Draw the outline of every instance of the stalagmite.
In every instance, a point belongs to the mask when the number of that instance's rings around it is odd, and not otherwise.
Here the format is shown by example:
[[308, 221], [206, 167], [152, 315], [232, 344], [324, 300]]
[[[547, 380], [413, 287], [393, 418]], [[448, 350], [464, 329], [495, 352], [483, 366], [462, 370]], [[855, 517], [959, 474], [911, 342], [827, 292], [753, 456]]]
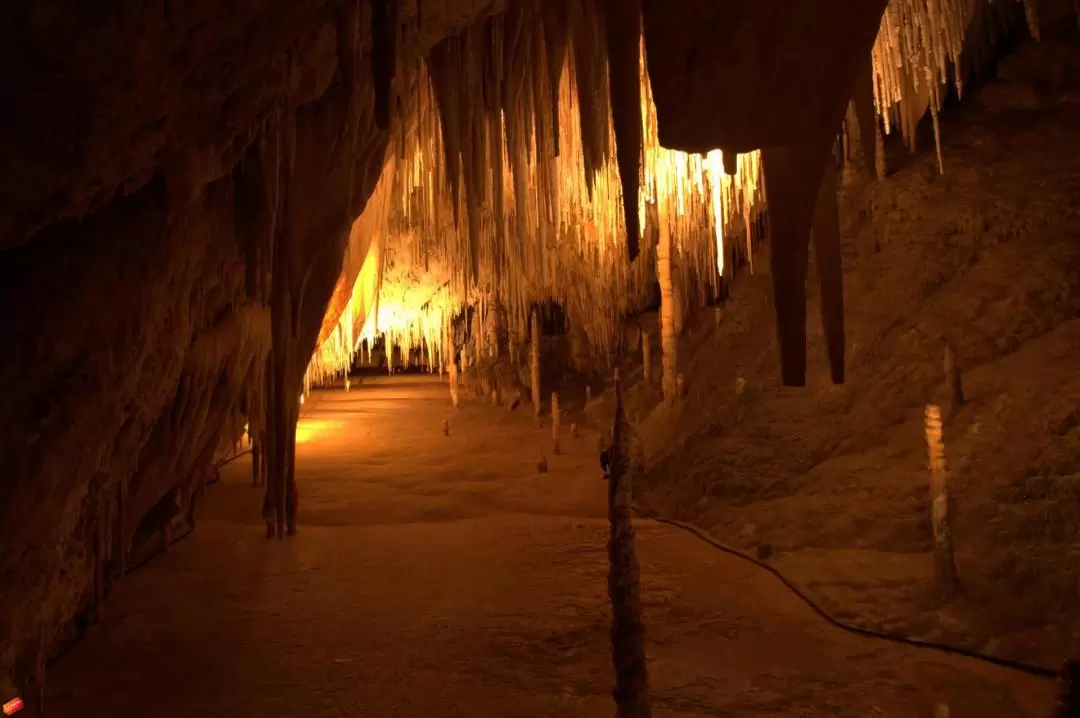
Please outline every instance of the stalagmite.
[[955, 564], [949, 508], [949, 503], [944, 448], [942, 438], [942, 424], [940, 407], [931, 404], [926, 406], [925, 415], [925, 431], [928, 448], [931, 477], [930, 488], [933, 540], [933, 560], [935, 583], [938, 590], [946, 597], [951, 597], [959, 589], [959, 580]]
[[676, 397], [677, 355], [677, 335], [675, 329], [675, 314], [676, 310], [672, 277], [672, 247], [670, 231], [666, 224], [661, 220], [657, 250], [657, 268], [661, 299], [660, 317], [661, 333], [662, 366], [663, 370], [662, 385], [664, 399], [670, 401]]
[[444, 418], [442, 422], [442, 429], [443, 435], [448, 437], [450, 434], [450, 426], [448, 418]]
[[531, 395], [533, 406], [534, 416], [539, 422], [540, 412], [540, 401], [541, 393], [540, 378], [541, 374], [540, 369], [540, 343], [541, 337], [538, 312], [534, 307], [531, 314], [530, 329], [531, 333], [530, 350], [530, 363]]
[[557, 392], [553, 392], [551, 396], [551, 407], [553, 454], [560, 455], [560, 420], [559, 397]]
[[639, 567], [636, 552], [636, 540], [632, 520], [632, 483], [637, 466], [632, 461], [632, 429], [626, 419], [620, 382], [616, 375], [615, 384], [615, 413], [611, 445], [608, 455], [609, 568], [608, 589], [612, 612], [612, 657], [615, 674], [614, 697], [619, 718], [648, 718], [651, 714], [645, 644], [645, 632], [641, 609]]
[[459, 407], [459, 392], [458, 369], [457, 362], [451, 361], [449, 365], [449, 387], [452, 404], [455, 409]]

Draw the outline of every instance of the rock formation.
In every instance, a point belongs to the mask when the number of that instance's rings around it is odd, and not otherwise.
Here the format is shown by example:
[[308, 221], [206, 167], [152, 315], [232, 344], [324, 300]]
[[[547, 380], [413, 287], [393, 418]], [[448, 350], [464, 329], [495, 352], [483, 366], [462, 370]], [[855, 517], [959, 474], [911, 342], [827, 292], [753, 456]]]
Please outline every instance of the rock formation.
[[[942, 18], [924, 18], [909, 0], [893, 0], [883, 36], [878, 33], [886, 0], [542, 0], [455, 0], [439, 3], [386, 0], [295, 0], [127, 4], [104, 12], [67, 0], [48, 3], [12, 0], [0, 21], [0, 156], [0, 331], [8, 343], [0, 364], [0, 453], [5, 463], [0, 506], [0, 678], [40, 645], [53, 649], [91, 607], [96, 574], [118, 577], [139, 545], [156, 539], [163, 503], [180, 501], [179, 517], [207, 479], [224, 425], [246, 418], [265, 479], [264, 516], [273, 535], [296, 531], [298, 490], [293, 473], [298, 398], [307, 384], [347, 367], [360, 339], [388, 333], [402, 345], [438, 347], [464, 303], [500, 301], [517, 327], [541, 298], [560, 301], [597, 347], [614, 346], [621, 316], [646, 292], [656, 258], [640, 219], [642, 204], [656, 204], [687, 272], [715, 289], [725, 257], [724, 230], [738, 225], [746, 238], [768, 182], [783, 382], [801, 385], [805, 375], [805, 286], [809, 235], [829, 149], [859, 80], [860, 126], [867, 134], [866, 90], [870, 81], [881, 116], [910, 93], [883, 61], [902, 57], [909, 72], [941, 65], [960, 44], [972, 3], [946, 0]], [[835, 380], [843, 380], [840, 302], [829, 302], [825, 322]], [[828, 244], [817, 256], [838, 263], [836, 247]]]

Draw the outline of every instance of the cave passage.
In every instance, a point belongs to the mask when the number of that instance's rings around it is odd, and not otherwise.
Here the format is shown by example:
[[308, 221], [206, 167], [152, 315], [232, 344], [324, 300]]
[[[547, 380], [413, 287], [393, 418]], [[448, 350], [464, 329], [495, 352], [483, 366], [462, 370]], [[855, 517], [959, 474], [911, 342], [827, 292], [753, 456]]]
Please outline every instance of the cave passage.
[[[316, 391], [307, 400], [298, 430], [297, 464], [303, 521], [299, 538], [265, 541], [252, 497], [247, 457], [228, 465], [198, 511], [198, 531], [116, 586], [106, 619], [50, 669], [46, 702], [51, 716], [110, 716], [493, 716], [611, 716], [606, 498], [591, 431], [565, 441], [544, 474], [536, 470], [548, 433], [536, 430], [530, 414], [471, 401], [451, 409], [446, 384], [433, 376], [400, 375], [354, 380], [351, 388]], [[1047, 683], [980, 664], [856, 638], [825, 625], [768, 575], [672, 528], [642, 520], [637, 524], [655, 715], [736, 715], [929, 716], [935, 701], [948, 701], [955, 716], [1044, 717], [1049, 699]]]

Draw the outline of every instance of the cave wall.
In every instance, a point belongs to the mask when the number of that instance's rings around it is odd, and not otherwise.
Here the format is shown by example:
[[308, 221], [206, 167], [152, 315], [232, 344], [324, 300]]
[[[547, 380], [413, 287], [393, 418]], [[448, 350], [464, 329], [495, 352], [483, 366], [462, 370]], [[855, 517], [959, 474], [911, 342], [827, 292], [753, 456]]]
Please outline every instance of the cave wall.
[[[299, 366], [306, 364], [341, 265], [351, 223], [363, 208], [383, 166], [390, 131], [374, 122], [371, 14], [368, 0], [291, 0], [130, 4], [100, 9], [70, 0], [5, 3], [0, 41], [0, 162], [8, 170], [0, 179], [0, 326], [7, 347], [0, 358], [0, 454], [5, 462], [0, 501], [0, 677], [52, 650], [93, 596], [95, 552], [116, 575], [141, 519], [176, 492], [182, 504], [204, 483], [222, 429], [269, 350], [270, 316], [256, 271], [258, 246], [269, 235], [288, 246], [296, 323], [291, 349]], [[417, 51], [450, 31], [442, 22], [466, 23], [491, 4], [489, 0], [468, 0], [410, 21], [422, 25]]]

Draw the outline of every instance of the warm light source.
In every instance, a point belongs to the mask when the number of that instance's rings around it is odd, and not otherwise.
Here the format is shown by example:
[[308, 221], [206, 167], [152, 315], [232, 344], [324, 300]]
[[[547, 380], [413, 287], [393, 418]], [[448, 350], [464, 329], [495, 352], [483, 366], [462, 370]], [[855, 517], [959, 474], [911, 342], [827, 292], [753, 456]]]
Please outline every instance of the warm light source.
[[16, 697], [3, 704], [2, 708], [1, 708], [3, 716], [11, 716], [18, 712], [24, 708], [24, 703], [22, 699], [18, 697]]
[[342, 426], [342, 421], [315, 419], [300, 419], [297, 424], [296, 433], [296, 443], [300, 444], [309, 442], [316, 436], [338, 429]]

